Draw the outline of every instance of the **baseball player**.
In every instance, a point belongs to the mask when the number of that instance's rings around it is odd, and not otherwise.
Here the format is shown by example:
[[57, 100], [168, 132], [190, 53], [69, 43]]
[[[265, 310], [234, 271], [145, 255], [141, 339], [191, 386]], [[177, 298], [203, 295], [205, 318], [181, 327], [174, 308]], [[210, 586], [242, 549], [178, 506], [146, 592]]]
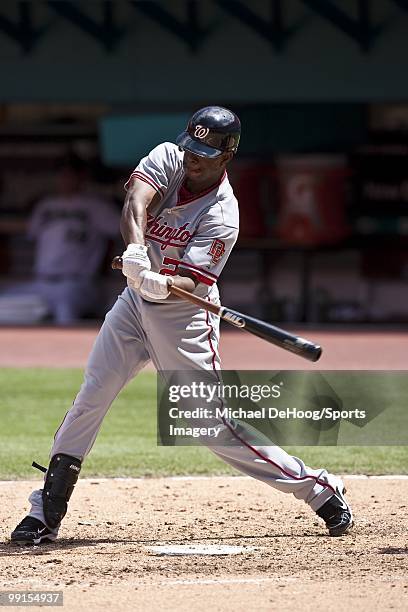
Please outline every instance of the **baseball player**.
[[55, 193], [41, 200], [36, 206], [28, 226], [28, 236], [35, 241], [34, 280], [17, 287], [12, 287], [2, 295], [7, 296], [20, 296], [35, 295], [42, 299], [47, 311], [54, 319], [57, 324], [66, 325], [74, 323], [85, 313], [95, 308], [98, 302], [98, 272], [107, 249], [108, 240], [116, 237], [120, 214], [111, 203], [86, 191], [85, 186], [85, 163], [74, 154], [67, 154], [57, 164], [55, 178]]
[[[237, 150], [241, 131], [239, 118], [227, 108], [212, 106], [197, 110], [174, 144], [167, 142], [160, 144], [141, 160], [125, 186], [127, 191], [121, 219], [121, 230], [126, 246], [123, 256], [123, 272], [127, 279], [127, 286], [107, 315], [91, 352], [80, 391], [56, 433], [50, 455], [51, 459], [42, 488], [30, 494], [31, 510], [11, 534], [12, 542], [37, 544], [46, 540], [55, 540], [84, 460], [90, 451], [105, 415], [120, 390], [151, 360], [158, 370], [199, 370], [216, 371], [220, 369], [219, 345], [219, 318], [188, 302], [174, 298], [169, 292], [170, 283], [212, 301], [218, 301], [217, 279], [225, 264], [238, 236], [238, 205], [227, 176], [226, 167]], [[352, 527], [352, 513], [344, 497], [342, 480], [323, 469], [312, 469], [271, 442], [270, 446], [254, 447], [238, 432], [231, 432], [238, 439], [235, 445], [210, 447], [213, 453], [242, 472], [305, 501], [325, 522], [331, 536], [344, 535]]]

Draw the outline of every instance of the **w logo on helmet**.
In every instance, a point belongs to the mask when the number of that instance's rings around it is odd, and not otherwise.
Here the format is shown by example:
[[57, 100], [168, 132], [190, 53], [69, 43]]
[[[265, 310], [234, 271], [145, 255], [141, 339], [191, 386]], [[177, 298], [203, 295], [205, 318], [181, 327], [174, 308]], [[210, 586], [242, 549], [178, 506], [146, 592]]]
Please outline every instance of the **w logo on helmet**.
[[194, 137], [195, 137], [199, 139], [204, 139], [208, 134], [210, 130], [207, 128], [201, 125], [196, 125], [194, 133]]

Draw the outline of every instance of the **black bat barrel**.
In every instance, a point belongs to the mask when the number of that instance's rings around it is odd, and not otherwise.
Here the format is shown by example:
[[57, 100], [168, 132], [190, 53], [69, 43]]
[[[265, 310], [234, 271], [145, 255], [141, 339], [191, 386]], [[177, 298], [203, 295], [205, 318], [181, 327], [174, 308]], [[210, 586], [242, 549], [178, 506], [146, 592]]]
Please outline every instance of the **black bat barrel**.
[[229, 308], [223, 307], [220, 313], [221, 318], [236, 327], [242, 328], [263, 339], [279, 347], [296, 354], [310, 361], [315, 362], [319, 359], [322, 353], [322, 348], [318, 345], [310, 341], [290, 333], [278, 327], [272, 325]]

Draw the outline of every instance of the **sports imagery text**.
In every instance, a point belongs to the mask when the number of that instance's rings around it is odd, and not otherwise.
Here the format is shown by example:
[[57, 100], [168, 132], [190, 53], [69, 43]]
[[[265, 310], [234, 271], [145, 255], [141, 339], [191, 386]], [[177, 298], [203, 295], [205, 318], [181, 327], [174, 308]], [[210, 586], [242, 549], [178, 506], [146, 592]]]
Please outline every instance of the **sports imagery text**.
[[[269, 385], [225, 384], [221, 382], [208, 384], [202, 381], [191, 381], [191, 384], [170, 385], [168, 389], [168, 401], [172, 404], [177, 404], [183, 400], [197, 400], [201, 403], [212, 404], [211, 409], [200, 405], [191, 409], [184, 409], [176, 405], [169, 407], [168, 411], [169, 425], [168, 435], [173, 436], [183, 436], [195, 438], [205, 437], [218, 438], [220, 432], [225, 431], [226, 423], [231, 423], [235, 420], [242, 420], [247, 422], [280, 419], [311, 420], [316, 421], [323, 420], [336, 421], [340, 419], [363, 419], [367, 416], [365, 410], [339, 410], [331, 406], [323, 406], [316, 410], [301, 409], [296, 407], [279, 407], [273, 406], [254, 408], [247, 408], [240, 406], [232, 408], [224, 404], [226, 400], [249, 400], [252, 404], [263, 400], [280, 399], [283, 385], [282, 381], [278, 384]], [[191, 422], [186, 426], [174, 425], [173, 420]], [[191, 426], [199, 421], [201, 426]], [[211, 420], [217, 423], [207, 424]]]

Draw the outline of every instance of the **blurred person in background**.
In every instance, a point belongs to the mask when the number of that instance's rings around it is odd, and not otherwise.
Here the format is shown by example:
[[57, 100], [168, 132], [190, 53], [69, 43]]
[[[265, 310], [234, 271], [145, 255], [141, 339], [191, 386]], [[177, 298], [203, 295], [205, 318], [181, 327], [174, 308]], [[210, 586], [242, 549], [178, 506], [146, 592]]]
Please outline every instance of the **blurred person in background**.
[[48, 316], [52, 317], [57, 324], [66, 325], [74, 323], [84, 315], [93, 312], [98, 302], [98, 286], [97, 277], [106, 254], [109, 240], [117, 237], [120, 213], [114, 205], [85, 190], [87, 174], [85, 162], [75, 154], [69, 153], [58, 162], [56, 168], [54, 193], [38, 202], [28, 223], [28, 236], [35, 241], [34, 272], [34, 282], [15, 288], [10, 288], [6, 295], [11, 296], [36, 296], [43, 302]]

